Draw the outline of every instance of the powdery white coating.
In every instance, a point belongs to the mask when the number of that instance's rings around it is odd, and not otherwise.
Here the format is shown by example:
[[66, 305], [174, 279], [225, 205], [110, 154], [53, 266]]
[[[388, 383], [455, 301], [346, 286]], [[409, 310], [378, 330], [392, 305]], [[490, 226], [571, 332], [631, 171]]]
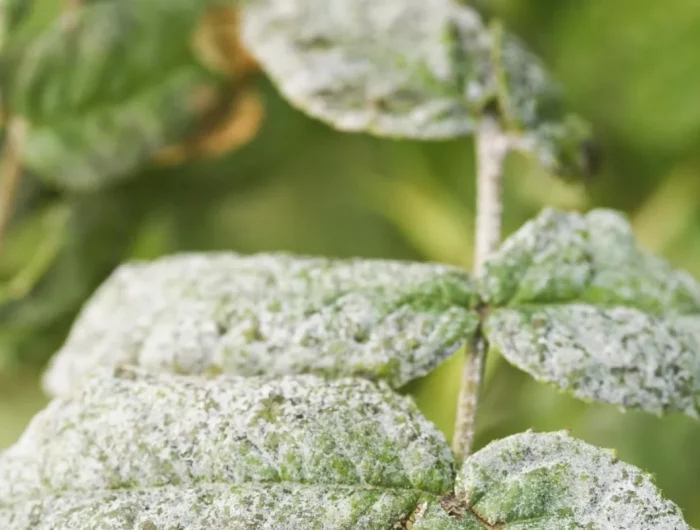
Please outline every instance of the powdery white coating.
[[582, 304], [496, 309], [486, 320], [485, 331], [493, 347], [498, 350], [512, 363], [541, 381], [553, 384], [581, 399], [615, 404], [627, 408], [637, 408], [659, 414], [678, 410], [696, 418], [700, 417], [700, 316], [659, 318], [634, 309], [622, 307], [605, 308]]
[[244, 7], [243, 40], [287, 98], [313, 116], [328, 122], [342, 130], [369, 131], [381, 135], [421, 138], [446, 138], [473, 132], [477, 109], [488, 95], [483, 77], [488, 75], [488, 54], [491, 40], [477, 13], [471, 9], [458, 7], [450, 0], [437, 0], [427, 4], [419, 0], [396, 2], [365, 0], [259, 0]]
[[278, 530], [400, 530], [411, 528], [415, 530], [464, 530], [438, 507], [425, 513], [412, 528], [401, 525], [419, 505], [437, 506], [434, 497], [409, 490], [316, 485], [280, 484], [234, 486], [222, 484], [201, 484], [189, 487], [172, 486], [142, 490], [122, 490], [111, 492], [89, 492], [24, 502], [10, 512], [0, 508], [0, 527], [4, 530]]
[[286, 377], [274, 380], [221, 376], [211, 379], [119, 369], [91, 379], [80, 394], [71, 399], [56, 399], [35, 417], [19, 441], [0, 456], [0, 506], [11, 506], [23, 500], [41, 498], [52, 494], [129, 489], [138, 490], [176, 485], [186, 488], [202, 483], [240, 484], [259, 483], [341, 484], [406, 489], [439, 494], [452, 488], [455, 461], [443, 435], [423, 417], [410, 399], [397, 395], [388, 386], [361, 379], [326, 380], [312, 376]]
[[637, 308], [658, 315], [700, 313], [700, 284], [687, 273], [675, 270], [666, 262], [645, 252], [638, 247], [629, 224], [623, 216], [610, 210], [595, 210], [587, 214], [567, 213], [547, 209], [535, 219], [529, 222], [505, 241], [500, 250], [487, 261], [482, 294], [489, 304], [497, 306], [542, 303], [586, 302], [608, 306], [622, 305]]
[[551, 80], [539, 61], [515, 38], [487, 27], [474, 9], [454, 0], [381, 0], [256, 0], [243, 8], [242, 37], [247, 47], [290, 101], [311, 115], [341, 130], [370, 132], [382, 136], [439, 139], [473, 133], [486, 108], [497, 109], [508, 131], [525, 139], [520, 145], [536, 154], [545, 165], [557, 172], [577, 174], [585, 170], [577, 153], [589, 134], [580, 135], [580, 127], [571, 127], [559, 85]]
[[489, 305], [510, 307], [495, 310], [487, 319], [484, 328], [490, 343], [511, 362], [540, 380], [553, 384], [582, 399], [599, 401], [656, 412], [681, 411], [694, 417], [700, 414], [700, 284], [687, 273], [675, 270], [664, 261], [641, 250], [637, 245], [629, 225], [621, 215], [607, 210], [595, 210], [586, 215], [545, 210], [538, 218], [528, 223], [505, 242], [500, 250], [487, 262], [482, 294]]
[[471, 338], [477, 326], [476, 298], [466, 272], [450, 266], [375, 260], [336, 260], [300, 257], [284, 254], [263, 254], [245, 257], [230, 253], [176, 255], [151, 262], [123, 265], [102, 285], [81, 312], [63, 348], [55, 356], [45, 377], [45, 388], [53, 395], [66, 395], [93, 370], [101, 366], [140, 365], [153, 370], [193, 374], [226, 372], [245, 376], [313, 373], [329, 377], [358, 376], [386, 380], [395, 388], [429, 372]]
[[613, 451], [601, 449], [572, 438], [565, 433], [536, 433], [529, 432], [509, 437], [492, 443], [468, 459], [457, 478], [456, 493], [466, 499], [471, 511], [484, 521], [483, 528], [549, 530], [692, 530], [684, 521], [680, 509], [671, 502], [663, 499], [649, 476], [635, 467], [618, 460]]

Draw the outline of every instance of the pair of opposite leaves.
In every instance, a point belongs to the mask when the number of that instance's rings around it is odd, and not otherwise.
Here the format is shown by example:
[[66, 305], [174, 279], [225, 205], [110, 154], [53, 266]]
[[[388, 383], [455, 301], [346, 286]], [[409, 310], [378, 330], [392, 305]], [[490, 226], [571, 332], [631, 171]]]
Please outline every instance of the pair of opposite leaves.
[[513, 235], [490, 260], [478, 288], [461, 271], [447, 266], [361, 260], [339, 261], [283, 255], [184, 255], [120, 268], [88, 303], [46, 375], [46, 386], [57, 398], [33, 422], [19, 443], [0, 457], [0, 521], [13, 528], [200, 528], [537, 529], [688, 528], [676, 506], [662, 499], [649, 477], [606, 452], [559, 433], [518, 435], [496, 442], [475, 454], [458, 471], [444, 438], [407, 400], [391, 391], [428, 371], [478, 333], [480, 318], [487, 338], [507, 359], [534, 375], [582, 397], [655, 411], [680, 410], [697, 417], [700, 373], [700, 287], [691, 277], [638, 250], [625, 220], [611, 211], [594, 211], [585, 216], [548, 211]]
[[[243, 10], [242, 42], [294, 105], [342, 130], [369, 132], [376, 135], [420, 139], [443, 139], [472, 133], [485, 112], [496, 112], [504, 126], [551, 171], [564, 175], [577, 175], [588, 171], [588, 128], [564, 110], [562, 94], [538, 62], [521, 44], [495, 27], [486, 27], [475, 11], [453, 0], [376, 2], [372, 0], [253, 0], [228, 2]], [[215, 78], [197, 61], [189, 40], [206, 8], [214, 4], [208, 0], [192, 0], [131, 2], [103, 0], [82, 3], [71, 14], [71, 21], [60, 20], [26, 47], [7, 65], [9, 84], [6, 95], [8, 112], [28, 122], [28, 132], [20, 151], [24, 166], [47, 179], [70, 188], [93, 188], [128, 174], [164, 148], [187, 137], [202, 115], [201, 89], [217, 85]], [[17, 2], [5, 2], [6, 11]]]

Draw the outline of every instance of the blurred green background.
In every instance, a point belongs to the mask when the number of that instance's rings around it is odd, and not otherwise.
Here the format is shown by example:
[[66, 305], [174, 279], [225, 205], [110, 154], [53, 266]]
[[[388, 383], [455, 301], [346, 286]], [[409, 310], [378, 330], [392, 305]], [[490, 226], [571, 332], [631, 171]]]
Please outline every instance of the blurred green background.
[[[11, 293], [0, 306], [0, 449], [12, 443], [45, 402], [37, 383], [44, 361], [60, 344], [82, 302], [120, 261], [182, 251], [228, 249], [246, 253], [275, 250], [334, 256], [355, 256], [440, 261], [470, 267], [474, 210], [473, 147], [469, 139], [437, 143], [394, 141], [338, 133], [290, 108], [260, 73], [247, 80], [262, 99], [266, 116], [252, 142], [221, 157], [196, 158], [170, 168], [152, 164], [117, 183], [95, 192], [66, 192], [25, 174], [15, 201], [15, 214], [0, 254], [0, 280], [13, 281]], [[508, 234], [545, 206], [582, 210], [602, 206], [624, 210], [629, 216], [643, 245], [700, 278], [700, 4], [695, 0], [619, 0], [612, 2], [572, 0], [483, 0], [483, 11], [499, 16], [541, 56], [566, 87], [573, 107], [594, 124], [604, 151], [603, 171], [591, 181], [572, 183], [557, 181], [520, 156], [510, 156], [507, 169], [505, 227]], [[483, 403], [479, 413], [478, 444], [532, 427], [537, 430], [567, 429], [591, 443], [617, 448], [621, 458], [652, 472], [666, 495], [683, 507], [689, 524], [700, 527], [700, 422], [678, 416], [662, 418], [576, 402], [534, 382], [496, 357], [489, 360]], [[427, 415], [450, 435], [461, 360], [456, 356], [427, 378], [410, 386]]]

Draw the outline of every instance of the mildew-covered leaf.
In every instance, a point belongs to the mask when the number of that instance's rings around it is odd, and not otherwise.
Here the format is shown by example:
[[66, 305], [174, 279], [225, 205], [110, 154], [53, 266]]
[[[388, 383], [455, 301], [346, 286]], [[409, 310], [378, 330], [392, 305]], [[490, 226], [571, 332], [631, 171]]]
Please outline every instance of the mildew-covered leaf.
[[386, 380], [395, 388], [428, 372], [468, 340], [477, 327], [476, 298], [466, 274], [459, 269], [441, 265], [368, 260], [335, 260], [268, 254], [245, 257], [230, 253], [177, 255], [152, 262], [126, 265], [117, 270], [86, 305], [61, 351], [55, 357], [45, 379], [47, 389], [54, 394], [66, 394], [92, 369], [101, 365], [137, 364], [154, 370], [194, 374], [224, 372], [248, 376], [311, 373], [332, 377], [351, 375]]
[[11, 81], [8, 102], [10, 111], [25, 118], [29, 125], [28, 134], [21, 153], [23, 165], [55, 184], [76, 189], [95, 188], [111, 180], [122, 178], [148, 160], [157, 150], [182, 139], [193, 130], [203, 112], [203, 103], [216, 86], [216, 80], [197, 64], [189, 40], [197, 22], [196, 8], [185, 9], [180, 1], [170, 5], [152, 0], [143, 2], [96, 2], [81, 6], [54, 24], [29, 44], [9, 73]]
[[657, 414], [678, 411], [700, 418], [700, 315], [670, 318], [655, 317], [633, 308], [621, 307], [606, 308], [583, 304], [572, 304], [512, 309], [498, 309], [488, 317], [485, 329], [493, 347], [502, 352], [508, 360], [540, 381], [551, 383], [581, 399], [611, 403], [627, 408], [638, 408]]
[[473, 133], [476, 123], [487, 109], [496, 111], [509, 132], [525, 135], [525, 142], [547, 166], [558, 173], [575, 174], [587, 171], [588, 161], [585, 146], [589, 133], [586, 126], [565, 112], [560, 88], [551, 80], [538, 60], [515, 38], [485, 25], [476, 11], [454, 0], [404, 0], [400, 1], [350, 0], [256, 0], [244, 9], [243, 39], [245, 43], [291, 102], [310, 114], [342, 130], [371, 132], [377, 135], [423, 139], [440, 139]]
[[[189, 530], [356, 530], [465, 530], [464, 526], [441, 510], [435, 497], [409, 490], [338, 486], [323, 486], [280, 484], [233, 486], [222, 484], [202, 484], [187, 488], [172, 486], [150, 490], [130, 490], [48, 498], [28, 501], [12, 510], [0, 509], [0, 524], [4, 530], [154, 530], [177, 528]], [[424, 514], [415, 519], [413, 513]]]
[[454, 460], [442, 434], [422, 417], [413, 403], [390, 390], [385, 384], [352, 378], [329, 381], [313, 376], [291, 376], [273, 380], [224, 375], [210, 378], [147, 373], [125, 367], [91, 379], [82, 390], [69, 398], [54, 400], [32, 423], [19, 442], [2, 456], [0, 468], [5, 479], [0, 487], [0, 503], [51, 493], [100, 489], [141, 488], [209, 481], [237, 484], [249, 482], [280, 482], [358, 484], [405, 488], [440, 493], [451, 487]]
[[[420, 506], [438, 503], [438, 494], [453, 487], [454, 459], [443, 435], [421, 415], [410, 399], [397, 395], [386, 386], [361, 379], [326, 380], [313, 376], [286, 377], [274, 380], [223, 375], [211, 378], [146, 373], [136, 369], [104, 370], [70, 398], [58, 398], [34, 419], [18, 443], [0, 455], [0, 524], [3, 529], [184, 528], [190, 530], [210, 528], [392, 528]], [[451, 520], [440, 510], [430, 510], [438, 525], [425, 528], [451, 528]]]
[[512, 436], [492, 443], [468, 459], [457, 478], [456, 495], [465, 501], [468, 511], [480, 520], [481, 525], [474, 528], [533, 530], [620, 529], [651, 530], [655, 529], [690, 530], [677, 506], [662, 498], [650, 476], [637, 468], [618, 460], [613, 451], [600, 449], [570, 437], [565, 433], [533, 433], [529, 432]]
[[695, 417], [700, 416], [700, 286], [689, 274], [675, 270], [668, 264], [638, 248], [627, 221], [613, 211], [597, 210], [585, 215], [560, 213], [548, 210], [511, 237], [487, 264], [483, 285], [484, 298], [496, 309], [486, 318], [484, 329], [491, 344], [511, 362], [541, 381], [551, 383], [581, 399], [599, 401], [658, 413], [680, 411]]
[[610, 210], [593, 210], [587, 214], [567, 213], [546, 209], [540, 216], [529, 222], [505, 241], [500, 249], [486, 263], [483, 284], [483, 297], [491, 306], [583, 302], [610, 307], [618, 305], [632, 307], [657, 315], [700, 313], [700, 284], [688, 273], [675, 270], [665, 261], [642, 250], [637, 244], [629, 223], [621, 214]]

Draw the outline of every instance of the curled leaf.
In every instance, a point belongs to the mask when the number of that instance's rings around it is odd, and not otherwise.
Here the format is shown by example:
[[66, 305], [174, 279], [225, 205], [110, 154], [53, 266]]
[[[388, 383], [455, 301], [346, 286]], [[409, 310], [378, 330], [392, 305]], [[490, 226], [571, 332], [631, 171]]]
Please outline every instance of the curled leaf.
[[214, 4], [207, 8], [193, 37], [193, 45], [200, 60], [209, 68], [218, 72], [224, 73], [233, 78], [239, 78], [259, 70], [258, 64], [243, 46], [240, 39], [240, 19], [239, 8], [231, 6]]
[[250, 142], [258, 134], [264, 115], [264, 106], [262, 100], [255, 89], [245, 84], [244, 80], [258, 70], [258, 65], [241, 44], [239, 36], [239, 13], [236, 7], [224, 5], [208, 5], [192, 38], [192, 45], [199, 60], [211, 70], [225, 75], [229, 81], [220, 87], [203, 112], [196, 131], [186, 140], [159, 150], [155, 157], [158, 164], [169, 166], [179, 164], [189, 159], [204, 156], [222, 156]]
[[256, 136], [260, 129], [264, 114], [264, 106], [261, 99], [253, 89], [232, 90], [230, 86], [228, 89], [222, 89], [219, 95], [219, 100], [206, 115], [200, 131], [185, 141], [162, 149], [157, 152], [155, 158], [159, 164], [168, 166], [182, 163], [191, 158], [201, 156], [222, 156], [248, 143]]
[[613, 211], [597, 210], [585, 215], [560, 213], [548, 210], [507, 240], [487, 264], [483, 285], [485, 300], [495, 308], [486, 320], [484, 328], [491, 344], [511, 362], [541, 381], [551, 383], [582, 399], [598, 401], [655, 412], [681, 411], [695, 417], [700, 415], [700, 284], [687, 273], [674, 270], [668, 263], [639, 249], [627, 221]]
[[102, 193], [51, 204], [46, 210], [33, 211], [8, 234], [7, 246], [3, 250], [3, 265], [0, 269], [0, 293], [0, 369], [33, 366], [41, 367], [64, 340], [72, 321], [86, 299], [128, 254], [143, 216], [145, 206], [133, 200], [134, 195], [110, 190]]
[[331, 377], [356, 376], [386, 380], [395, 388], [427, 373], [469, 340], [477, 328], [476, 297], [466, 273], [457, 268], [441, 265], [369, 260], [334, 260], [277, 254], [264, 254], [245, 257], [230, 253], [176, 255], [149, 263], [139, 263], [123, 266], [100, 288], [78, 318], [62, 350], [54, 358], [44, 381], [51, 394], [67, 394], [93, 367], [137, 364], [154, 370], [194, 374], [221, 372], [250, 376], [313, 373]]

